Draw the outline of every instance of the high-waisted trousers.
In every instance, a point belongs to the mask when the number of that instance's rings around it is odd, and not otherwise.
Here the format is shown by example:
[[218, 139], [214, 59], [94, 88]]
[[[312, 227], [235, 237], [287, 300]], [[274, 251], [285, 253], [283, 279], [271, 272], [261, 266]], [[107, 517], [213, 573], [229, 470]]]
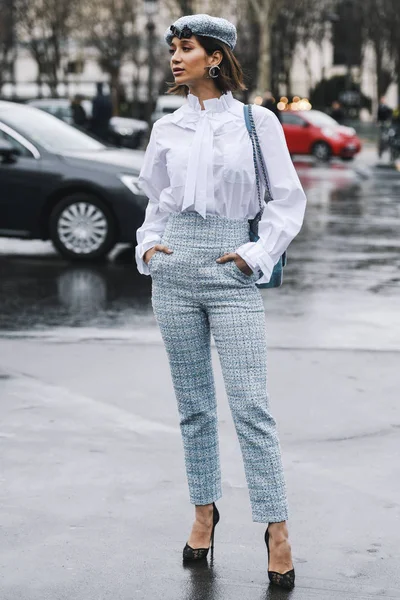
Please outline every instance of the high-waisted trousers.
[[221, 264], [215, 260], [227, 252], [234, 252], [237, 247], [249, 240], [249, 225], [247, 220], [207, 215], [206, 219], [194, 211], [169, 215], [161, 243], [173, 250], [172, 254], [157, 252], [149, 260], [149, 268], [152, 279], [152, 304], [168, 355], [174, 388], [177, 400], [191, 503], [198, 505], [210, 504], [222, 497], [218, 434], [217, 406], [211, 358], [210, 333], [213, 335], [220, 360], [227, 394], [242, 453], [254, 522], [283, 522], [288, 516], [286, 492], [276, 423], [270, 412], [267, 393], [265, 316], [261, 293], [255, 285], [257, 276], [244, 274], [233, 261]]

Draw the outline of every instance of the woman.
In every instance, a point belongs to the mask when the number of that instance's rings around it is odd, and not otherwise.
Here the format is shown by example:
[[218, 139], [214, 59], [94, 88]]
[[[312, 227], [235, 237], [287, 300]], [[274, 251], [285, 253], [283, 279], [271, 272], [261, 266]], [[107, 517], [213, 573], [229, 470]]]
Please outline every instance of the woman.
[[214, 337], [220, 358], [227, 393], [243, 456], [254, 522], [269, 523], [264, 539], [269, 547], [269, 573], [271, 581], [289, 589], [294, 586], [294, 573], [286, 523], [287, 503], [276, 424], [269, 411], [266, 390], [266, 346], [263, 302], [255, 281], [268, 282], [274, 265], [300, 229], [305, 211], [305, 196], [289, 156], [281, 126], [275, 115], [262, 107], [254, 106], [254, 118], [268, 170], [274, 201], [266, 206], [259, 228], [260, 241], [249, 242], [249, 222], [259, 211], [251, 141], [244, 121], [243, 104], [233, 98], [232, 91], [245, 89], [241, 68], [232, 51], [236, 42], [236, 29], [229, 21], [204, 15], [192, 15], [179, 18], [164, 35], [170, 51], [175, 84], [169, 92], [187, 94], [187, 104], [156, 122], [153, 128], [140, 177], [142, 188], [149, 199], [144, 222], [137, 232], [136, 258], [139, 272], [153, 276], [152, 303], [168, 354], [178, 405], [191, 503], [195, 504], [195, 521], [183, 554], [186, 560], [202, 559], [207, 555], [219, 517], [215, 503], [221, 496], [216, 403], [210, 352], [210, 331]]

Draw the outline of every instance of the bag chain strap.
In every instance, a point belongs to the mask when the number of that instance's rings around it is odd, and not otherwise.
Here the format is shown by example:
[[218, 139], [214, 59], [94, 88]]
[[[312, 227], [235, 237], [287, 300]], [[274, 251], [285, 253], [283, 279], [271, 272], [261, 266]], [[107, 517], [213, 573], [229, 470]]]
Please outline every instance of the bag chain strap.
[[248, 105], [248, 111], [251, 128], [251, 138], [253, 150], [253, 159], [255, 167], [256, 175], [257, 192], [260, 210], [254, 219], [258, 224], [261, 219], [264, 210], [265, 204], [262, 199], [261, 194], [261, 188], [258, 165], [261, 165], [268, 197], [268, 202], [272, 200], [272, 196], [269, 183], [265, 162], [262, 153], [252, 111], [252, 105]]

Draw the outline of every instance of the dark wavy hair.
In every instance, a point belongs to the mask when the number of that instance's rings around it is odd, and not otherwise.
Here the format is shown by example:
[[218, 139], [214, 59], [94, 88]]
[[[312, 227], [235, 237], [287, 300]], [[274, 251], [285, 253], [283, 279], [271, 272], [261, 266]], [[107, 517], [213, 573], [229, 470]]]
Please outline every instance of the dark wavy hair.
[[[216, 51], [220, 51], [224, 57], [219, 65], [220, 69], [218, 77], [214, 79], [217, 88], [223, 93], [230, 91], [242, 91], [247, 89], [244, 83], [244, 77], [242, 67], [230, 48], [222, 42], [214, 38], [195, 35], [195, 37], [210, 57]], [[166, 82], [170, 87], [166, 94], [187, 96], [189, 92], [188, 86], [184, 84], [177, 84], [174, 82]]]

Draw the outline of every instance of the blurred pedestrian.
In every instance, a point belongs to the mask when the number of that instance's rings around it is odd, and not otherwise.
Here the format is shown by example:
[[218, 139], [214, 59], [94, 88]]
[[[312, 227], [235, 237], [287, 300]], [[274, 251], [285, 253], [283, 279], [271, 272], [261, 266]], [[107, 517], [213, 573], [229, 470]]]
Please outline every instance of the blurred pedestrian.
[[377, 120], [378, 124], [382, 124], [391, 120], [393, 111], [392, 110], [386, 103], [386, 99], [383, 95], [380, 99], [377, 112]]
[[267, 90], [264, 94], [262, 103], [261, 105], [265, 108], [269, 109], [270, 110], [276, 115], [280, 122], [281, 120], [280, 112], [277, 107], [277, 103], [271, 91]]
[[92, 109], [91, 130], [96, 136], [105, 141], [107, 141], [109, 137], [109, 125], [112, 115], [112, 103], [110, 95], [105, 95], [103, 91], [103, 84], [100, 82], [96, 84], [97, 89], [97, 93], [93, 100]]
[[345, 113], [340, 102], [338, 101], [333, 101], [332, 104], [330, 114], [332, 118], [342, 125], [344, 121], [345, 117]]
[[398, 127], [400, 126], [400, 106], [397, 107], [397, 108], [392, 111], [391, 122], [393, 126], [397, 128]]
[[[234, 98], [232, 92], [245, 90], [242, 69], [233, 52], [237, 35], [235, 26], [227, 20], [206, 15], [192, 15], [179, 18], [164, 35], [171, 55], [170, 64], [175, 81], [169, 92], [185, 96], [188, 100], [181, 108], [154, 123], [138, 182], [149, 199], [144, 222], [137, 232], [136, 260], [139, 272], [152, 277], [152, 304], [166, 347], [178, 406], [191, 504], [195, 505], [195, 523], [182, 555], [185, 561], [204, 559], [213, 546], [214, 530], [220, 516], [215, 503], [221, 496], [221, 478], [218, 442], [218, 424], [210, 342], [212, 332], [220, 356], [227, 393], [243, 456], [254, 522], [268, 523], [264, 537], [269, 556], [268, 574], [271, 582], [287, 589], [293, 589], [295, 579], [286, 521], [288, 517], [286, 490], [276, 423], [270, 412], [266, 387], [266, 355], [265, 316], [262, 295], [254, 283], [267, 283], [277, 262], [302, 225], [306, 199], [289, 154], [282, 127], [274, 113], [260, 106], [252, 105], [254, 123], [270, 180], [273, 202], [263, 203], [266, 181], [256, 182], [252, 148], [244, 116], [244, 104]], [[249, 224], [257, 216], [259, 240], [252, 239]]]
[[392, 111], [392, 115], [390, 127], [389, 145], [390, 153], [390, 160], [395, 163], [399, 166], [398, 161], [400, 157], [400, 107], [398, 107]]
[[86, 127], [87, 123], [87, 117], [86, 112], [82, 104], [83, 96], [79, 94], [76, 94], [71, 101], [71, 107], [73, 122], [74, 125], [82, 129]]
[[386, 100], [385, 96], [382, 96], [379, 102], [377, 112], [378, 140], [377, 145], [377, 149], [379, 158], [381, 158], [384, 152], [390, 149], [390, 130], [393, 112], [393, 110], [386, 104]]

